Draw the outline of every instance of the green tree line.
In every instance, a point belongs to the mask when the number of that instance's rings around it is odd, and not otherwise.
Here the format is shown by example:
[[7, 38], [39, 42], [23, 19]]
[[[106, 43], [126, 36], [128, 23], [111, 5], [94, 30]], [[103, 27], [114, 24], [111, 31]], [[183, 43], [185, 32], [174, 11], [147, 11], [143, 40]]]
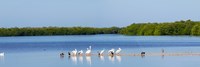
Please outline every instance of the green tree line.
[[199, 21], [195, 21], [187, 20], [185, 21], [178, 21], [174, 22], [160, 23], [137, 23], [139, 24], [134, 23], [129, 26], [125, 27], [122, 29], [121, 29], [119, 33], [127, 35], [200, 35], [200, 23]]
[[16, 28], [0, 28], [0, 36], [37, 36], [52, 35], [87, 35], [102, 34], [117, 34], [121, 28], [116, 27], [106, 28], [100, 28], [84, 27], [47, 27], [35, 28], [27, 27], [23, 28], [19, 28], [15, 27]]
[[117, 27], [103, 28], [85, 27], [40, 27], [36, 28], [28, 27], [20, 28], [16, 27], [12, 28], [0, 28], [0, 36], [36, 36], [53, 35], [86, 35], [103, 34], [115, 34], [132, 35], [193, 35], [197, 36], [200, 35], [200, 23], [199, 21], [195, 21], [187, 20], [185, 21], [168, 22], [164, 23], [134, 23], [126, 27], [121, 28]]

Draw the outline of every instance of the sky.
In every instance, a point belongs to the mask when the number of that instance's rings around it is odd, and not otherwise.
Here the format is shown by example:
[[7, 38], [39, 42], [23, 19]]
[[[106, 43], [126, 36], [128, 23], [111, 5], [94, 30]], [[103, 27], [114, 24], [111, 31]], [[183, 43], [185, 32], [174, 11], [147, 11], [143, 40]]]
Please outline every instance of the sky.
[[133, 23], [157, 22], [167, 22], [183, 20], [192, 19], [190, 20], [199, 21], [200, 19], [200, 0], [0, 0], [0, 27], [46, 27], [50, 26], [67, 27], [79, 26], [86, 27], [113, 27], [111, 26], [123, 27], [127, 26]]

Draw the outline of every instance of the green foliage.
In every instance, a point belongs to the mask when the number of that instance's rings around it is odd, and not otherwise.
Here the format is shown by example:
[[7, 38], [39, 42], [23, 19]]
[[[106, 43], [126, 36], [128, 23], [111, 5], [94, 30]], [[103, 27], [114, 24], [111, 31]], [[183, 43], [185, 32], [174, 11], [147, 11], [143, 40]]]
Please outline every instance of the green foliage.
[[122, 29], [120, 32], [121, 34], [130, 35], [200, 35], [200, 22], [188, 20], [186, 21], [181, 20], [181, 21], [172, 22], [168, 23], [141, 23], [135, 24], [135, 23]]
[[29, 27], [23, 28], [16, 28], [18, 27], [12, 28], [0, 28], [0, 36], [35, 36], [52, 35], [86, 35], [103, 34], [116, 34], [133, 35], [198, 35], [196, 36], [200, 35], [200, 22], [196, 21], [187, 20], [185, 21], [181, 20], [181, 21], [172, 22], [164, 23], [137, 23], [139, 24], [134, 23], [129, 26], [121, 28], [115, 27], [105, 28], [101, 28], [83, 27], [49, 27], [33, 28]]
[[195, 24], [197, 25], [194, 25], [191, 31], [191, 34], [194, 35], [200, 35], [200, 24]]
[[100, 28], [84, 27], [50, 27], [34, 28], [27, 27], [25, 28], [19, 28], [15, 27], [17, 28], [0, 28], [0, 36], [36, 36], [51, 35], [87, 35], [102, 34], [117, 34], [121, 28], [116, 27], [106, 28]]

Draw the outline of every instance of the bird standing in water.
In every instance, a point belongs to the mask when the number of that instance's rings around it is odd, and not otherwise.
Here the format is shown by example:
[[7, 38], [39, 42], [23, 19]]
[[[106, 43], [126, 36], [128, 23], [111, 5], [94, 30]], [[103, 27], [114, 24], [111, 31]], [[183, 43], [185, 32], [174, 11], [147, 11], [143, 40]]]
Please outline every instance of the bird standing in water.
[[85, 54], [87, 55], [85, 56], [90, 56], [91, 54], [91, 50], [92, 52], [91, 47], [90, 45], [88, 49], [87, 47], [87, 50]]
[[115, 49], [113, 48], [107, 52], [110, 54], [108, 55], [113, 56], [114, 55]]
[[78, 51], [78, 55], [81, 56], [83, 55], [83, 50], [79, 50], [81, 51]]
[[100, 51], [98, 51], [98, 55], [101, 56], [102, 56], [105, 50], [104, 49]]
[[117, 48], [119, 49], [115, 52], [116, 54], [117, 55], [121, 55], [118, 53], [120, 53], [122, 49], [121, 48]]

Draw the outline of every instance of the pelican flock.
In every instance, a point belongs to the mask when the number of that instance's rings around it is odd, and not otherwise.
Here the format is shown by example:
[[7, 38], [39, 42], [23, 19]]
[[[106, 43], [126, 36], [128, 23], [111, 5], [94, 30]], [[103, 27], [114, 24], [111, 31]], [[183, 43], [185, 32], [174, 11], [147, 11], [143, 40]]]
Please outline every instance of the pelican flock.
[[[69, 56], [78, 56], [76, 55], [80, 56], [84, 55], [87, 56], [91, 56], [92, 54], [92, 46], [89, 46], [85, 52], [84, 54], [83, 50], [77, 51], [77, 49], [75, 49], [69, 52], [68, 53]], [[115, 52], [115, 49], [113, 48], [109, 50], [108, 51], [108, 55], [111, 56], [118, 55], [119, 56], [121, 51], [123, 50], [120, 48], [118, 48]], [[102, 50], [101, 50], [97, 52], [98, 54], [96, 55], [100, 56], [103, 56], [105, 51], [105, 49], [104, 49]], [[63, 55], [64, 55], [64, 54], [63, 53]]]
[[[88, 64], [91, 64], [92, 63], [91, 56], [96, 54], [93, 54], [92, 53], [92, 46], [90, 46], [86, 48], [86, 51], [82, 50], [79, 50], [75, 49], [71, 51], [68, 52], [68, 55], [71, 60], [76, 64], [77, 64], [77, 60], [82, 63], [83, 63], [83, 56], [85, 56], [85, 58]], [[121, 61], [121, 57], [120, 53], [122, 50], [123, 49], [119, 48], [115, 51], [115, 49], [113, 48], [109, 50], [108, 49], [108, 54], [106, 54], [108, 55], [104, 54], [106, 50], [104, 49], [97, 51], [97, 54], [96, 55], [103, 61], [104, 61], [104, 55], [108, 56], [109, 60], [113, 62], [114, 62], [115, 58], [120, 62]], [[60, 56], [64, 56], [65, 54], [62, 52], [60, 55]], [[116, 58], [115, 56], [116, 54]]]

